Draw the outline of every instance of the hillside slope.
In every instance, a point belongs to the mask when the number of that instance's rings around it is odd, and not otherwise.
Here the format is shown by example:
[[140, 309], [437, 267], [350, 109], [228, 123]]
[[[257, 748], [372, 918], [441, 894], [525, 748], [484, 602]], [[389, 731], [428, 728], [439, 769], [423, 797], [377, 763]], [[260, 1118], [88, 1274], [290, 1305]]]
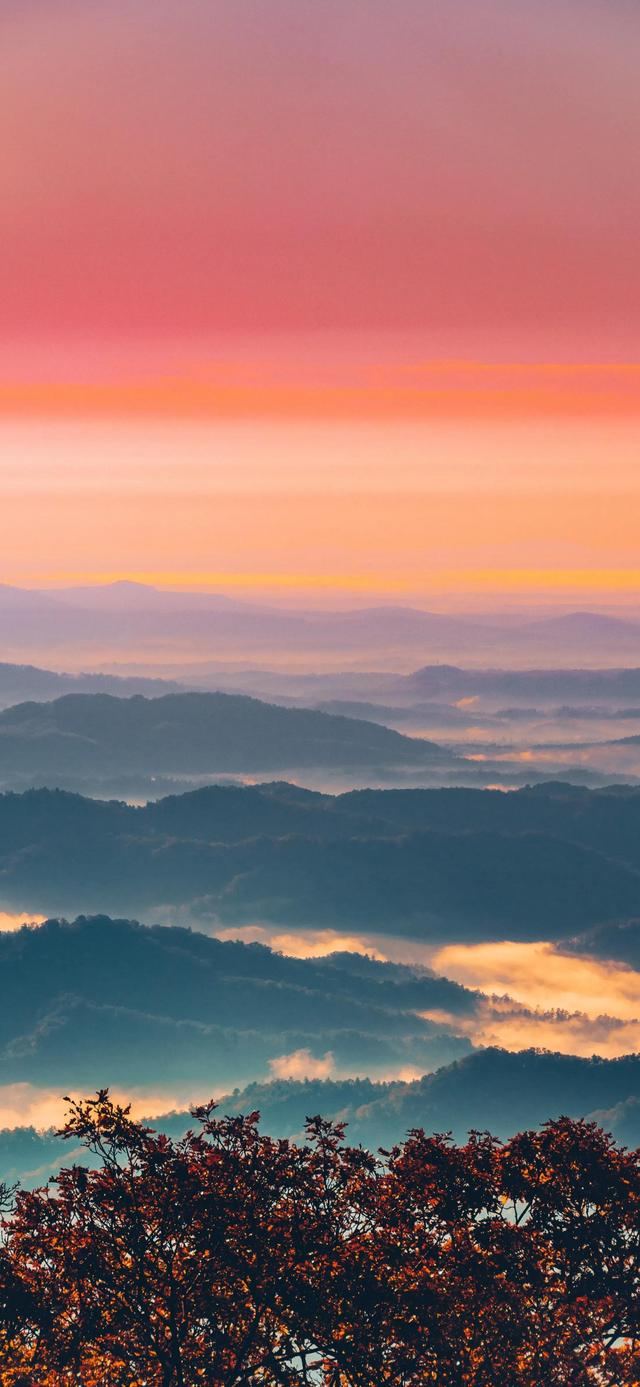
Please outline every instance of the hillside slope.
[[0, 934], [0, 963], [5, 1001], [0, 1018], [0, 1084], [26, 1083], [56, 1087], [151, 1086], [186, 1091], [211, 1083], [218, 1088], [269, 1073], [269, 1060], [307, 1050], [317, 1062], [330, 1053], [329, 1069], [382, 1074], [404, 1067], [431, 1068], [470, 1049], [470, 1042], [449, 1027], [424, 1019], [419, 1013], [432, 1009], [472, 1015], [477, 997], [456, 984], [396, 966], [334, 956], [327, 960], [288, 958], [259, 945], [220, 941], [182, 929], [142, 926], [128, 920], [95, 917], [70, 924], [50, 921], [40, 927]]
[[452, 763], [455, 758], [428, 741], [410, 738], [374, 723], [331, 715], [314, 710], [280, 707], [241, 695], [184, 692], [151, 699], [142, 697], [118, 698], [105, 694], [71, 694], [47, 703], [23, 703], [0, 712], [0, 777], [8, 772], [47, 777], [74, 773], [82, 776], [137, 772], [156, 776], [170, 773], [206, 775], [282, 770], [291, 767], [326, 767], [338, 770], [359, 767], [426, 765], [438, 758]]
[[[387, 807], [399, 803], [396, 799], [312, 796], [285, 787], [251, 791], [218, 789], [138, 809], [47, 790], [0, 796], [0, 875], [4, 907], [50, 914], [72, 914], [87, 911], [151, 915], [162, 908], [186, 910], [189, 917], [215, 926], [252, 924], [257, 921], [297, 928], [347, 928], [421, 938], [560, 938], [612, 920], [640, 916], [640, 872], [636, 866], [550, 832], [446, 831], [396, 824]], [[229, 824], [223, 825], [225, 801], [230, 807]]]

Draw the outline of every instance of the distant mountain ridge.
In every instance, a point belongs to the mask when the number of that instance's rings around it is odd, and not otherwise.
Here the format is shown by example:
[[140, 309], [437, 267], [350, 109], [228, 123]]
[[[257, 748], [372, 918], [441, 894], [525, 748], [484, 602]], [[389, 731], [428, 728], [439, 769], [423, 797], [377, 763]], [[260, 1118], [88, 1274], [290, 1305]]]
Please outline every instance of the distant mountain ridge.
[[187, 591], [173, 592], [127, 581], [111, 584], [43, 591], [0, 587], [0, 642], [9, 651], [29, 650], [32, 660], [60, 647], [96, 651], [118, 648], [121, 653], [166, 650], [167, 645], [209, 656], [214, 643], [218, 654], [308, 653], [337, 652], [422, 652], [430, 657], [483, 659], [487, 652], [520, 662], [527, 652], [566, 664], [568, 657], [589, 661], [590, 655], [608, 662], [618, 653], [627, 661], [636, 653], [640, 659], [640, 621], [601, 613], [578, 612], [544, 618], [525, 612], [519, 622], [484, 613], [477, 616], [426, 611], [421, 608], [385, 605], [341, 611], [270, 607], [219, 594]]
[[0, 709], [31, 701], [46, 702], [67, 694], [81, 694], [104, 693], [119, 697], [130, 697], [136, 695], [151, 697], [181, 691], [182, 686], [176, 681], [144, 676], [120, 676], [96, 672], [64, 673], [40, 668], [30, 665], [18, 665], [0, 662]]
[[471, 696], [492, 696], [501, 698], [554, 700], [561, 699], [581, 700], [632, 699], [640, 697], [640, 666], [633, 668], [527, 669], [483, 668], [471, 669], [445, 664], [428, 664], [397, 682], [397, 689], [425, 697], [436, 697], [458, 699]]
[[54, 612], [57, 608], [71, 608], [121, 612], [160, 610], [170, 611], [198, 608], [214, 611], [225, 609], [248, 609], [252, 605], [218, 593], [164, 590], [151, 585], [129, 580], [118, 580], [107, 583], [44, 589], [24, 589], [10, 584], [0, 584], [0, 611], [47, 609]]

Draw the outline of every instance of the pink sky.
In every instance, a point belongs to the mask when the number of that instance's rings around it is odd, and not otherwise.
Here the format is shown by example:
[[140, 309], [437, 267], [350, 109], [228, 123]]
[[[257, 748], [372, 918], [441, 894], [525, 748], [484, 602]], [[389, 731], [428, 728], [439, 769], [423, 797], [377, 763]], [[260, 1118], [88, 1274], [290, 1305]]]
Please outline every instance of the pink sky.
[[637, 246], [640, 227], [640, 10], [627, 0], [374, 0], [109, 0], [12, 0], [0, 9], [0, 453], [2, 580], [30, 583], [129, 575], [271, 593], [306, 586], [418, 597], [473, 589], [617, 594], [640, 590], [635, 546], [640, 499], [637, 476], [640, 288]]

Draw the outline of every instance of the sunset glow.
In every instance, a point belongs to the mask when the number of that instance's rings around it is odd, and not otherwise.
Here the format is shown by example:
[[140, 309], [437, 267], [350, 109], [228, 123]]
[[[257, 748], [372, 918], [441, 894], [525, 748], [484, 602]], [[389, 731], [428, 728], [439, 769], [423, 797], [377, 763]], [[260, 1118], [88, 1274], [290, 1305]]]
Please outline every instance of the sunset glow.
[[0, 1387], [39, 1382], [194, 1387], [196, 1383], [453, 1383], [463, 1387], [541, 1387], [542, 1381], [640, 1387], [640, 176], [640, 0], [0, 0], [0, 1142]]
[[177, 11], [169, 0], [100, 6], [37, 2], [3, 12], [0, 102], [1, 235], [0, 422], [3, 580], [31, 586], [129, 577], [165, 586], [215, 588], [281, 602], [406, 599], [421, 605], [485, 593], [487, 599], [624, 600], [640, 595], [636, 545], [639, 518], [640, 360], [632, 323], [640, 295], [634, 230], [640, 208], [622, 153], [640, 138], [640, 115], [633, 47], [640, 26], [634, 8], [588, 0], [577, 23], [573, 4], [465, 0], [444, 10], [432, 0], [407, 0], [400, 11], [358, 0], [313, 7], [277, 0], [245, 23], [238, 8], [190, 0]]

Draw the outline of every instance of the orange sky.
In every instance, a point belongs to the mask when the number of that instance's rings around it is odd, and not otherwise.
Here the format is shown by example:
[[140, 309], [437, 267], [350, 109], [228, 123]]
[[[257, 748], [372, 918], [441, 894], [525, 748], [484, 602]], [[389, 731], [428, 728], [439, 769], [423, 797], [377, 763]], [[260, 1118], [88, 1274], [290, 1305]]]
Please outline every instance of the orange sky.
[[623, 0], [581, 0], [544, 0], [398, 0], [328, 0], [319, 7], [288, 0], [229, 5], [223, 0], [28, 0], [9, 0], [0, 16], [0, 581], [33, 585], [127, 577], [329, 604], [373, 598], [466, 604], [471, 597], [593, 601], [640, 597], [640, 448], [639, 267], [640, 11]]
[[261, 419], [52, 418], [6, 417], [1, 426], [3, 488], [0, 531], [5, 579], [29, 585], [108, 580], [125, 575], [166, 585], [216, 588], [283, 601], [361, 601], [382, 596], [424, 602], [458, 594], [463, 606], [470, 594], [573, 595], [581, 604], [595, 595], [612, 602], [640, 590], [640, 495], [637, 482], [638, 429], [634, 418], [488, 419], [474, 425], [462, 419]]

